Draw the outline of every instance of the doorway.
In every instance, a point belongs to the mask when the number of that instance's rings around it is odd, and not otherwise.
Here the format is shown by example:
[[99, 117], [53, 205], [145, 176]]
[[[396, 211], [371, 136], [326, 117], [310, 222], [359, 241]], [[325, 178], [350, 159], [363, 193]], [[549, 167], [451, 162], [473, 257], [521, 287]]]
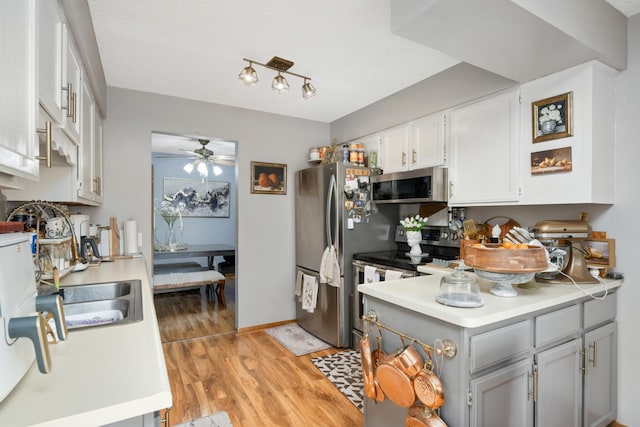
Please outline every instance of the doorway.
[[154, 270], [170, 274], [179, 282], [191, 272], [205, 271], [211, 268], [219, 271], [225, 277], [224, 292], [226, 305], [209, 292], [202, 292], [199, 287], [179, 289], [155, 293], [154, 299], [162, 343], [227, 333], [237, 331], [235, 256], [190, 257], [188, 248], [221, 244], [237, 248], [237, 170], [235, 161], [237, 142], [203, 136], [174, 134], [163, 132], [152, 132], [152, 166], [153, 174], [151, 186], [153, 193], [153, 244], [155, 251], [176, 253], [176, 257], [154, 259]]

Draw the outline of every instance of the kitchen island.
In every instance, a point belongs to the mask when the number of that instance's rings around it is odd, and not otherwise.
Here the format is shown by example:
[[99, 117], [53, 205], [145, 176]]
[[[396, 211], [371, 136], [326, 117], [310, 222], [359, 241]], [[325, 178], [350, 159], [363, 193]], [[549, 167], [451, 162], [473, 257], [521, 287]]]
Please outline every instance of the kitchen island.
[[62, 279], [61, 287], [84, 284], [137, 279], [142, 281], [143, 309], [143, 320], [136, 323], [70, 330], [66, 340], [50, 346], [52, 369], [49, 374], [40, 374], [35, 363], [16, 387], [0, 405], [0, 424], [14, 427], [21, 426], [95, 426], [112, 424], [116, 425], [137, 426], [158, 425], [158, 411], [172, 406], [172, 398], [153, 301], [153, 295], [143, 257], [104, 263], [81, 272], [70, 274]]
[[[537, 289], [518, 289], [518, 296], [511, 298], [499, 297], [488, 293], [493, 284], [478, 278], [484, 306], [476, 308], [459, 308], [442, 305], [435, 301], [442, 275], [452, 273], [449, 269], [418, 267], [419, 271], [432, 275], [393, 281], [359, 285], [358, 290], [364, 295], [365, 313], [374, 312], [379, 323], [438, 348], [442, 340], [450, 340], [457, 345], [457, 353], [453, 358], [437, 357], [439, 375], [444, 385], [446, 401], [439, 414], [449, 426], [584, 425], [606, 425], [616, 417], [617, 338], [616, 307], [616, 290], [622, 282], [609, 280], [597, 285], [580, 285], [582, 290], [572, 285], [539, 284]], [[403, 425], [408, 410], [395, 405], [387, 399], [377, 404], [366, 398], [365, 409], [365, 427]], [[397, 334], [383, 330], [383, 351], [392, 353], [403, 344]], [[594, 299], [585, 293], [601, 298], [605, 291], [609, 294], [603, 299]], [[370, 335], [377, 336], [376, 328], [371, 326]], [[416, 346], [425, 358], [425, 353]]]

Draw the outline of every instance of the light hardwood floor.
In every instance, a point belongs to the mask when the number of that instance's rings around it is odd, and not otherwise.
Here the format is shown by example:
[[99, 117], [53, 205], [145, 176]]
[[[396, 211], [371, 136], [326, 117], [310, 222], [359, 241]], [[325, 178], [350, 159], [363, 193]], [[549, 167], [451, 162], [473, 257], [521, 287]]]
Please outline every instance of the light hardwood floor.
[[[234, 331], [233, 313], [235, 309], [232, 286], [226, 287], [227, 309], [221, 309], [217, 304], [203, 308], [196, 290], [191, 297], [186, 297], [185, 307], [179, 307], [180, 296], [156, 298], [156, 308], [163, 338], [163, 348], [173, 396], [173, 407], [170, 412], [171, 426], [221, 411], [227, 411], [235, 427], [271, 426], [340, 427], [363, 426], [363, 415], [309, 360], [314, 357], [327, 355], [345, 350], [333, 348], [303, 356], [297, 357], [283, 347], [262, 330], [237, 335]], [[181, 326], [181, 316], [174, 315], [190, 306]], [[214, 331], [203, 335], [209, 326]], [[180, 339], [179, 334], [194, 337]]]

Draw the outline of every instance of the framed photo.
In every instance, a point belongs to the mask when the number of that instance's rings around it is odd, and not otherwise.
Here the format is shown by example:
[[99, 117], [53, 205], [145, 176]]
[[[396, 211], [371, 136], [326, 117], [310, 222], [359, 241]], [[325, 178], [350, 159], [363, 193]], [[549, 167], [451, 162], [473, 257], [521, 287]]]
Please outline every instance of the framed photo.
[[568, 172], [572, 171], [572, 150], [570, 146], [556, 149], [534, 152], [531, 153], [531, 174], [534, 175]]
[[251, 161], [251, 193], [256, 194], [271, 194], [286, 195], [287, 187], [287, 165], [283, 164], [256, 162]]
[[560, 95], [537, 101], [532, 103], [532, 119], [533, 143], [557, 139], [567, 137], [573, 135], [573, 107], [572, 103], [573, 92], [569, 92]]
[[600, 267], [611, 268], [615, 267], [615, 239], [591, 239], [586, 239], [582, 241], [582, 248], [586, 251], [585, 259], [587, 264]]
[[203, 181], [199, 178], [194, 179], [184, 178], [165, 177], [163, 181], [163, 197], [161, 208], [162, 214], [175, 215], [180, 214], [183, 218], [188, 217], [230, 217], [229, 199], [230, 195], [230, 183], [222, 181]]

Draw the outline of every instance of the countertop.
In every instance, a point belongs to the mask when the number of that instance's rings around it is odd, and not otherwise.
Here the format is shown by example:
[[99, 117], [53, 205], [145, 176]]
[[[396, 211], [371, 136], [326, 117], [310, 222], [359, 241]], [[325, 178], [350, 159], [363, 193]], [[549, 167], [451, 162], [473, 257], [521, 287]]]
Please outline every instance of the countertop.
[[172, 397], [153, 301], [153, 293], [149, 283], [144, 257], [102, 263], [97, 267], [90, 267], [85, 271], [70, 274], [63, 278], [61, 285], [65, 286], [121, 280], [140, 279], [142, 283], [143, 305], [143, 321], [126, 325], [110, 326], [70, 331], [67, 340], [50, 346], [52, 370], [49, 374], [41, 374], [35, 363], [17, 386], [0, 405], [0, 424], [8, 426], [77, 426], [81, 427], [103, 425], [157, 411], [172, 406]]
[[[539, 289], [517, 289], [518, 297], [498, 297], [488, 292], [494, 283], [478, 278], [481, 296], [484, 300], [484, 306], [475, 308], [460, 308], [443, 305], [435, 301], [442, 275], [453, 273], [453, 269], [427, 266], [419, 266], [417, 270], [430, 275], [392, 281], [358, 285], [359, 292], [428, 316], [465, 328], [477, 328], [559, 305], [579, 300], [587, 297], [586, 292], [595, 295], [601, 295], [605, 289], [612, 290], [620, 286], [623, 282], [606, 279], [600, 284], [580, 285], [580, 290], [572, 284], [538, 284]], [[476, 276], [471, 271], [466, 273]]]

